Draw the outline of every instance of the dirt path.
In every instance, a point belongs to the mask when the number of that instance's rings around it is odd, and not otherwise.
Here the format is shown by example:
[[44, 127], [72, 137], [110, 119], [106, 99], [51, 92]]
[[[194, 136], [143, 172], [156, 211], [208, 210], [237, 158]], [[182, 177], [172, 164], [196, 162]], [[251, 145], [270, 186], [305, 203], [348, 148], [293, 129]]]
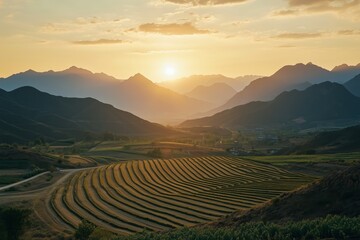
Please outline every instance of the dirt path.
[[37, 178], [46, 174], [51, 173], [48, 171], [41, 173], [34, 176], [18, 182], [14, 183], [1, 187], [0, 186], [0, 191], [2, 191], [22, 184], [33, 180]]
[[[74, 230], [68, 226], [64, 225], [58, 218], [49, 205], [52, 194], [56, 187], [64, 183], [74, 173], [88, 169], [95, 168], [91, 167], [89, 168], [73, 169], [60, 170], [62, 176], [58, 179], [51, 185], [34, 190], [18, 192], [0, 192], [0, 205], [11, 204], [15, 202], [31, 202], [32, 208], [35, 214], [49, 229], [54, 230], [60, 232], [70, 233]], [[33, 177], [17, 183], [6, 186], [3, 190], [7, 189], [13, 186], [17, 186], [27, 182], [30, 182], [35, 179], [50, 172], [44, 172], [44, 173], [37, 175]]]

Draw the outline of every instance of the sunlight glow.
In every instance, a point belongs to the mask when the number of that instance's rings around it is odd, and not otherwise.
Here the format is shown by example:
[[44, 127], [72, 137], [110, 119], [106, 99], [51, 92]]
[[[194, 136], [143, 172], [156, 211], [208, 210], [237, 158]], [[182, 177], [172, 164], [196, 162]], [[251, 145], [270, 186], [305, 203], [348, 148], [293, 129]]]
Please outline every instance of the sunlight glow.
[[176, 74], [176, 70], [174, 66], [170, 65], [166, 65], [164, 69], [164, 72], [167, 77], [172, 77]]

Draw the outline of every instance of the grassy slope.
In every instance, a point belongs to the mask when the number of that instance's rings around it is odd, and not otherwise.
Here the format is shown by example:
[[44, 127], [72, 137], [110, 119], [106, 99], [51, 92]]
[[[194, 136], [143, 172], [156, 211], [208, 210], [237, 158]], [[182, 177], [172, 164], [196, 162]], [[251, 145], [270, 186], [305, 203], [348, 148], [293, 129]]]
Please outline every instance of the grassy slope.
[[[78, 163], [78, 161], [74, 161], [72, 157], [62, 158], [56, 156], [32, 151], [31, 149], [24, 149], [7, 145], [1, 145], [0, 148], [0, 185], [4, 185], [19, 181], [29, 177], [35, 175], [40, 172], [51, 170], [55, 170], [57, 168], [76, 168], [82, 166], [92, 166], [96, 163], [88, 162]], [[12, 173], [17, 170], [22, 173], [16, 174]]]
[[327, 216], [329, 217], [312, 220], [297, 222], [292, 222], [282, 225], [270, 223], [264, 223], [260, 222], [256, 223], [248, 223], [240, 225], [236, 227], [228, 227], [212, 228], [208, 227], [204, 228], [185, 228], [178, 230], [159, 234], [157, 233], [147, 233], [139, 234], [128, 237], [109, 237], [108, 240], [181, 240], [233, 240], [237, 239], [242, 240], [285, 240], [294, 239], [292, 240], [303, 239], [359, 239], [360, 235], [360, 217], [352, 218], [336, 216]]
[[288, 149], [284, 151], [285, 154], [292, 153], [304, 153], [308, 152], [325, 153], [351, 152], [356, 152], [360, 151], [360, 125], [358, 125], [335, 131], [323, 132], [318, 134], [310, 140], [304, 144], [293, 148]]
[[119, 237], [114, 239], [121, 240], [125, 239], [132, 240], [143, 240], [148, 239], [163, 240], [178, 239], [197, 240], [202, 239], [206, 240], [225, 239], [265, 239], [281, 240], [290, 239], [359, 239], [360, 235], [360, 195], [358, 194], [360, 190], [360, 165], [356, 165], [346, 170], [329, 176], [315, 183], [291, 193], [285, 194], [279, 198], [268, 203], [256, 209], [236, 212], [214, 223], [193, 228], [185, 228], [173, 231], [158, 234], [154, 233], [145, 233], [127, 237]]
[[308, 186], [293, 192], [286, 194], [259, 208], [244, 212], [237, 212], [215, 224], [215, 226], [224, 226], [235, 225], [246, 222], [259, 220], [266, 221], [273, 221], [278, 222], [292, 220], [297, 220], [312, 219], [318, 217], [323, 217], [329, 214], [333, 214], [349, 216], [360, 216], [360, 188], [360, 165], [356, 165], [344, 171], [338, 172]]
[[360, 158], [360, 152], [352, 152], [350, 153], [342, 153], [330, 154], [298, 155], [291, 155], [269, 156], [251, 156], [246, 158], [250, 158], [249, 159], [265, 163], [270, 163], [276, 165], [284, 165], [294, 163], [337, 163], [350, 164], [358, 162]]

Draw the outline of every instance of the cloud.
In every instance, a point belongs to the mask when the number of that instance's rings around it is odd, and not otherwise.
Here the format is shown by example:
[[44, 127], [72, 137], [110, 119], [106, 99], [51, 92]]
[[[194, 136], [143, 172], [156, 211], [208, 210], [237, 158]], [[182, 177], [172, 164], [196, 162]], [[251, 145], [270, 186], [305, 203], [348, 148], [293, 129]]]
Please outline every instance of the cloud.
[[104, 30], [106, 28], [110, 29], [114, 29], [118, 28], [125, 22], [130, 20], [127, 18], [115, 18], [107, 19], [96, 17], [88, 17], [86, 18], [82, 17], [78, 17], [78, 18], [70, 20], [59, 22], [48, 23], [44, 25], [39, 30], [44, 33], [57, 33], [55, 34], [62, 33], [83, 32]]
[[276, 47], [280, 48], [294, 48], [297, 46], [293, 45], [280, 45]]
[[116, 39], [100, 39], [96, 40], [84, 40], [71, 42], [74, 44], [81, 45], [95, 45], [110, 44], [114, 44], [125, 43], [127, 42], [122, 40]]
[[275, 16], [288, 16], [302, 14], [330, 12], [339, 14], [342, 17], [350, 17], [350, 18], [355, 16], [356, 19], [359, 19], [360, 11], [360, 0], [287, 0], [288, 8], [279, 10], [272, 13]]
[[178, 4], [185, 5], [201, 6], [214, 5], [219, 5], [234, 4], [238, 4], [247, 2], [249, 0], [163, 0], [163, 2], [168, 3]]
[[281, 39], [293, 39], [291, 40], [303, 39], [316, 38], [321, 37], [324, 35], [321, 33], [284, 33], [273, 36], [272, 38]]
[[[202, 34], [206, 34], [211, 32], [208, 30], [199, 29], [189, 22], [188, 22], [180, 24], [178, 23], [167, 23], [161, 24], [151, 23], [147, 23], [140, 25], [137, 29], [138, 31], [143, 32], [152, 33], [156, 33], [166, 35], [185, 35]], [[129, 31], [133, 31], [136, 29], [132, 29]]]
[[79, 17], [72, 21], [74, 24], [83, 25], [101, 24], [102, 24], [121, 23], [130, 20], [127, 18], [123, 18], [105, 19], [101, 18], [94, 16], [95, 17], [90, 17], [86, 18], [82, 17]]
[[131, 53], [131, 54], [140, 55], [148, 55], [163, 54], [174, 53], [178, 53], [191, 52], [194, 50], [192, 49], [187, 49], [177, 50], [173, 49], [171, 50], [152, 50], [136, 51]]
[[318, 10], [339, 9], [347, 8], [359, 5], [360, 2], [357, 0], [315, 0], [317, 1], [311, 0], [288, 0], [288, 3], [290, 7], [294, 7], [303, 6], [308, 7], [308, 9]]
[[356, 30], [346, 29], [347, 30], [342, 30], [338, 31], [338, 35], [350, 36], [353, 35], [360, 35], [360, 30]]
[[271, 14], [274, 16], [287, 16], [296, 15], [298, 14], [298, 10], [290, 9], [283, 9], [281, 10], [275, 11]]

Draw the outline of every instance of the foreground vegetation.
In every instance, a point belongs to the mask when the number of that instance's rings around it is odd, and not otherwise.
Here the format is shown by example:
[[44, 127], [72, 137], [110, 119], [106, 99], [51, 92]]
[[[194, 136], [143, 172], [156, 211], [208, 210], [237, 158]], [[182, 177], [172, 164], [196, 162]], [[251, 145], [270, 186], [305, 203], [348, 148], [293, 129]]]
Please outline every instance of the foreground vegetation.
[[20, 239], [20, 238], [23, 233], [28, 222], [28, 219], [30, 214], [30, 210], [26, 209], [12, 208], [0, 208], [0, 239], [3, 240], [16, 240]]
[[297, 222], [290, 222], [283, 224], [279, 224], [260, 222], [253, 222], [241, 224], [237, 226], [227, 227], [216, 227], [210, 226], [194, 228], [184, 228], [163, 233], [155, 233], [145, 232], [129, 236], [117, 236], [101, 230], [89, 227], [88, 225], [84, 226], [82, 230], [77, 232], [77, 239], [83, 239], [98, 240], [102, 239], [111, 240], [256, 240], [286, 240], [291, 239], [295, 240], [300, 239], [356, 239], [360, 238], [360, 217], [333, 216], [329, 215], [327, 217], [310, 220], [305, 220]]

